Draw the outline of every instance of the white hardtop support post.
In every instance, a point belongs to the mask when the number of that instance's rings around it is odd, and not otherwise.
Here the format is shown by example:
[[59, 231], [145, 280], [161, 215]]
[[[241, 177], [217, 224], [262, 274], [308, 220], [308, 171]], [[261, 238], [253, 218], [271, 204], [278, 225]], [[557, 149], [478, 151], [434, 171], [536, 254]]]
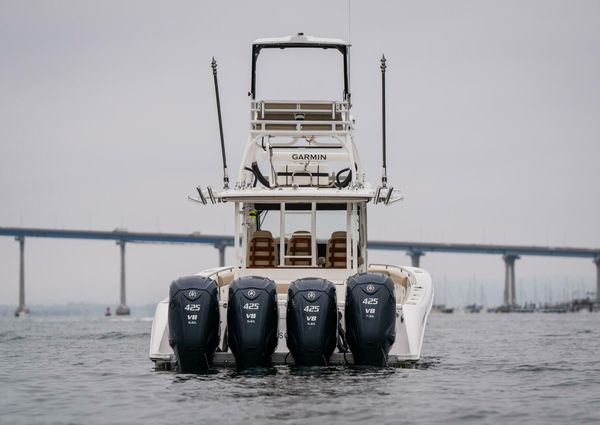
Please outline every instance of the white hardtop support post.
[[367, 211], [366, 202], [363, 202], [362, 205], [363, 206], [361, 210], [362, 214], [361, 218], [362, 234], [363, 239], [362, 242], [362, 248], [363, 264], [365, 268], [365, 272], [368, 268], [368, 242], [367, 238], [368, 232], [368, 224]]
[[348, 203], [346, 207], [346, 269], [351, 271], [352, 267], [351, 261], [352, 255], [351, 247], [352, 245], [352, 237], [351, 226], [352, 218], [351, 220], [352, 212], [352, 204]]
[[281, 202], [280, 205], [280, 249], [279, 266], [286, 266], [285, 257], [286, 254], [285, 249], [285, 203]]
[[241, 215], [242, 220], [241, 225], [242, 223], [241, 229], [242, 237], [241, 242], [243, 256], [242, 254], [242, 261], [243, 267], [245, 270], [248, 266], [247, 262], [249, 245], [248, 234], [248, 226], [247, 222], [248, 212], [248, 205], [245, 201], [244, 203], [242, 203]]
[[242, 267], [242, 260], [240, 254], [240, 234], [239, 236], [240, 228], [240, 219], [239, 202], [234, 202], [234, 216], [235, 214], [234, 221], [235, 225], [234, 230], [234, 248], [235, 256], [238, 267]]
[[358, 244], [359, 240], [358, 233], [358, 203], [352, 203], [352, 219], [351, 223], [352, 243], [352, 261], [353, 269], [357, 271], [358, 269]]
[[311, 262], [312, 267], [317, 266], [317, 255], [316, 224], [316, 212], [317, 214], [316, 202], [312, 202], [311, 205], [311, 257], [312, 255]]

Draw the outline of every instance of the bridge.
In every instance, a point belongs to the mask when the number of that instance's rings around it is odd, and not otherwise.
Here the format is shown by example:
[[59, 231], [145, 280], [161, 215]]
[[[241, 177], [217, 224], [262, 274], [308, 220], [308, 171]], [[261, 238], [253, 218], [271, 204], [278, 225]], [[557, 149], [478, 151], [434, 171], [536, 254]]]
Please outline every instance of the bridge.
[[[224, 266], [226, 248], [233, 246], [234, 241], [233, 236], [195, 233], [188, 234], [172, 233], [130, 232], [124, 229], [117, 229], [113, 231], [75, 230], [11, 227], [0, 227], [0, 236], [14, 237], [19, 243], [20, 256], [19, 267], [19, 304], [16, 315], [28, 312], [25, 301], [25, 238], [48, 238], [106, 240], [115, 241], [119, 247], [121, 256], [120, 273], [120, 303], [115, 313], [126, 316], [130, 311], [126, 301], [125, 254], [126, 243], [183, 244], [199, 244], [212, 245], [218, 250], [220, 266]], [[412, 266], [419, 267], [421, 257], [428, 252], [472, 254], [489, 254], [502, 256], [505, 264], [505, 277], [504, 304], [508, 306], [517, 306], [516, 292], [515, 261], [524, 256], [539, 256], [585, 258], [592, 260], [596, 267], [597, 279], [596, 292], [597, 302], [600, 302], [600, 249], [568, 247], [557, 247], [481, 244], [435, 243], [427, 242], [380, 241], [369, 241], [368, 246], [370, 250], [405, 251], [410, 257]]]

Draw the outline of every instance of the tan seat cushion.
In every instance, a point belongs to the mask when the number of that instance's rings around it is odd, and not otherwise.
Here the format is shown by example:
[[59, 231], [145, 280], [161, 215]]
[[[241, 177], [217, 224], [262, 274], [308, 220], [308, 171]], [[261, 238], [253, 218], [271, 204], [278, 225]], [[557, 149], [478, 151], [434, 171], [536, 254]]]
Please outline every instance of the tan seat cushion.
[[[287, 246], [287, 256], [308, 256], [312, 255], [312, 238], [310, 232], [304, 231], [296, 231], [292, 236]], [[286, 261], [286, 265], [299, 266], [311, 266], [311, 258], [288, 258]]]
[[276, 261], [276, 244], [270, 231], [255, 231], [252, 237], [248, 244], [248, 259], [247, 263], [249, 268], [275, 267]]
[[345, 231], [337, 231], [332, 233], [331, 237], [328, 241], [327, 246], [326, 263], [326, 267], [333, 268], [347, 268], [347, 235]]

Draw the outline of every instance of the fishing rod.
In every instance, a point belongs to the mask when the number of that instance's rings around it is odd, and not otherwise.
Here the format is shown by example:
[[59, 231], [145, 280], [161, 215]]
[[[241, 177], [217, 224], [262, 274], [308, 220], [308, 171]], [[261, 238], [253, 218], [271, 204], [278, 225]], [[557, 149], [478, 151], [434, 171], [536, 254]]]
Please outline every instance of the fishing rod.
[[213, 73], [217, 109], [219, 126], [221, 147], [223, 164], [223, 180], [224, 184], [223, 188], [228, 190], [229, 186], [229, 179], [226, 160], [225, 146], [224, 141], [223, 129], [221, 112], [219, 91], [218, 87], [217, 70], [217, 62], [213, 56], [211, 65]]
[[386, 105], [385, 94], [386, 90], [385, 83], [386, 59], [384, 55], [382, 55], [380, 69], [381, 69], [382, 95], [382, 148], [383, 154], [382, 163], [382, 187], [385, 188], [387, 187], [387, 177], [386, 154]]

